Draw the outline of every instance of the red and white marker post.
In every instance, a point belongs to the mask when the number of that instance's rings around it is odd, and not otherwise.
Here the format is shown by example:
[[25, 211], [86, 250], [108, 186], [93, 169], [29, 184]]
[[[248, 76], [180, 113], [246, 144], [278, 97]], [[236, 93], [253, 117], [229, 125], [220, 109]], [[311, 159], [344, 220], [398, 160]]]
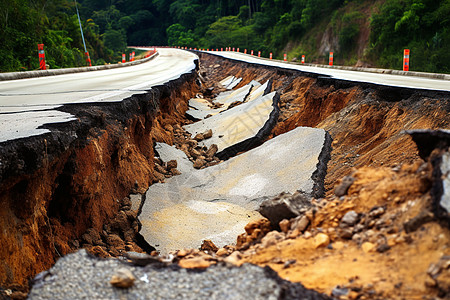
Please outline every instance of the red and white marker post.
[[305, 62], [305, 55], [302, 55], [301, 62], [303, 65]]
[[330, 52], [329, 55], [329, 65], [332, 66], [333, 64], [333, 57], [334, 59], [333, 54], [334, 56], [333, 52]]
[[287, 61], [287, 54], [284, 54], [284, 61]]
[[403, 71], [409, 71], [410, 61], [410, 50], [408, 49], [404, 49], [403, 67]]
[[45, 55], [44, 48], [44, 44], [38, 44], [38, 49], [39, 61], [39, 65], [41, 70], [46, 70]]

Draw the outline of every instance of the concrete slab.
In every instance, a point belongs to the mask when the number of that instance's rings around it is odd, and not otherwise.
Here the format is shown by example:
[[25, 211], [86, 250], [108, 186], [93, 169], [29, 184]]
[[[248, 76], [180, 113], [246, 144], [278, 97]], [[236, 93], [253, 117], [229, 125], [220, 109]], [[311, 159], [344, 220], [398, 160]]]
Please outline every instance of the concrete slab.
[[189, 159], [184, 152], [178, 149], [174, 146], [169, 145], [164, 143], [156, 143], [155, 148], [160, 157], [163, 162], [167, 162], [171, 160], [177, 160], [177, 168], [181, 173], [185, 173], [190, 172], [194, 170], [193, 164]]
[[167, 179], [165, 183], [152, 185], [146, 194], [146, 200], [139, 218], [143, 225], [140, 232], [149, 243], [165, 254], [169, 251], [187, 247], [199, 247], [203, 239], [210, 239], [219, 246], [226, 244], [234, 244], [237, 235], [243, 232], [243, 224], [260, 216], [255, 211], [264, 200], [285, 192], [295, 193], [298, 189], [311, 194], [318, 179], [313, 175], [324, 165], [319, 162], [323, 159], [323, 151], [330, 151], [330, 144], [326, 142], [327, 133], [321, 129], [300, 127], [268, 141], [260, 146], [217, 165], [207, 168], [186, 173]]
[[[220, 152], [225, 151], [229, 148], [253, 138], [261, 134], [266, 125], [275, 118], [278, 112], [276, 92], [271, 93], [250, 102], [239, 105], [221, 113], [189, 125], [183, 127], [194, 136], [198, 133], [202, 133], [210, 129], [213, 131], [213, 137], [198, 143], [209, 148], [213, 144], [217, 144], [220, 158]], [[239, 149], [242, 151], [248, 149]]]
[[228, 89], [232, 89], [238, 85], [242, 80], [242, 78], [237, 78], [234, 76], [229, 76], [219, 82], [224, 88]]
[[34, 136], [50, 132], [50, 129], [41, 128], [44, 124], [62, 123], [78, 119], [71, 114], [54, 110], [46, 110], [44, 111], [34, 111], [6, 114], [2, 115], [0, 119], [0, 142], [4, 142], [10, 140], [32, 136]]
[[268, 93], [267, 89], [269, 81], [262, 85], [256, 81], [251, 81], [250, 83], [236, 90], [224, 92], [219, 94], [213, 101], [215, 103], [219, 103], [223, 105], [219, 108], [214, 109], [209, 101], [204, 99], [196, 98], [189, 100], [189, 106], [193, 108], [187, 111], [186, 113], [193, 118], [199, 120], [205, 119], [208, 115], [212, 116], [224, 111], [228, 109], [231, 104], [235, 102], [248, 102], [256, 99]]

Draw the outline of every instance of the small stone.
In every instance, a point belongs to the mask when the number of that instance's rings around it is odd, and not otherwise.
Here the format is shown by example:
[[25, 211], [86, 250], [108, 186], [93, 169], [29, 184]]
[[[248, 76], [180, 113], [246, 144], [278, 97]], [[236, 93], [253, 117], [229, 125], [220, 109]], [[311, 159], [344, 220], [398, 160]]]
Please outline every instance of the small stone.
[[213, 135], [213, 133], [211, 129], [207, 130], [207, 131], [203, 133], [203, 138], [206, 139], [211, 138]]
[[180, 175], [181, 173], [178, 169], [174, 168], [173, 168], [169, 170], [171, 171], [169, 172], [171, 172], [173, 176]]
[[278, 223], [280, 224], [279, 225], [282, 232], [287, 233], [289, 230], [291, 224], [289, 220], [285, 219], [284, 219]]
[[355, 178], [351, 176], [345, 176], [342, 180], [342, 181], [335, 189], [335, 194], [338, 198], [339, 197], [346, 195], [350, 186], [352, 185], [355, 180]]
[[312, 237], [312, 233], [308, 231], [306, 231], [303, 235], [304, 238], [307, 239], [311, 238]]
[[189, 251], [185, 249], [181, 249], [183, 250], [179, 250], [177, 253], [177, 256], [180, 257], [184, 257], [188, 255], [189, 253]]
[[208, 150], [206, 151], [206, 155], [208, 158], [212, 158], [216, 154], [218, 150], [218, 146], [216, 144], [212, 144]]
[[200, 249], [204, 251], [208, 251], [217, 252], [219, 248], [210, 240], [203, 240], [202, 244]]
[[224, 256], [228, 255], [228, 253], [227, 249], [223, 248], [221, 248], [217, 250], [216, 255], [219, 256]]
[[193, 165], [193, 166], [195, 169], [199, 169], [205, 165], [206, 163], [206, 161], [201, 159], [196, 159]]
[[382, 253], [386, 252], [386, 251], [390, 250], [391, 247], [387, 244], [385, 243], [381, 243], [383, 244], [378, 245], [376, 249], [377, 252]]
[[241, 258], [242, 258], [242, 254], [238, 251], [236, 251], [232, 253], [227, 257], [223, 260], [227, 263], [235, 265], [238, 265]]
[[341, 222], [345, 224], [345, 225], [352, 226], [356, 223], [357, 223], [358, 219], [358, 212], [357, 214], [354, 210], [350, 210], [352, 211], [347, 212], [343, 217], [341, 221]]
[[111, 284], [116, 287], [121, 288], [128, 288], [132, 286], [133, 286], [135, 279], [134, 275], [132, 274], [130, 270], [123, 268], [119, 269], [118, 269], [112, 277], [110, 281]]
[[310, 222], [309, 218], [305, 215], [301, 216], [299, 216], [295, 218], [293, 222], [291, 222], [291, 229], [297, 229], [301, 232], [305, 231], [307, 228]]
[[338, 242], [334, 242], [333, 245], [333, 249], [338, 250], [340, 250], [344, 248], [345, 244], [341, 241], [336, 241]]
[[425, 286], [432, 288], [436, 287], [437, 285], [436, 281], [432, 278], [428, 276], [427, 277], [425, 280]]
[[201, 156], [201, 155], [200, 151], [199, 151], [194, 148], [190, 150], [190, 154], [193, 158], [197, 158], [197, 157]]
[[284, 235], [277, 231], [272, 231], [268, 233], [263, 237], [261, 241], [261, 245], [264, 247], [268, 247], [269, 246], [274, 245], [280, 241], [284, 240]]
[[385, 209], [382, 207], [374, 207], [374, 209], [373, 207], [369, 213], [369, 217], [373, 218], [377, 217], [381, 215], [385, 212]]
[[171, 160], [167, 162], [167, 169], [171, 170], [172, 169], [176, 169], [177, 167], [177, 160]]
[[210, 266], [213, 262], [205, 260], [203, 257], [195, 257], [193, 258], [187, 258], [180, 260], [179, 265], [180, 267], [190, 269], [204, 269]]
[[195, 135], [194, 140], [196, 140], [198, 142], [204, 140], [204, 135], [201, 133], [197, 133], [199, 134]]
[[370, 242], [366, 242], [361, 245], [362, 250], [366, 253], [373, 252], [376, 250], [376, 245]]
[[343, 239], [352, 239], [353, 235], [353, 230], [348, 228], [341, 230], [340, 233], [340, 237]]
[[329, 236], [323, 233], [318, 233], [314, 238], [314, 247], [316, 248], [323, 247], [327, 247], [330, 242], [330, 240]]

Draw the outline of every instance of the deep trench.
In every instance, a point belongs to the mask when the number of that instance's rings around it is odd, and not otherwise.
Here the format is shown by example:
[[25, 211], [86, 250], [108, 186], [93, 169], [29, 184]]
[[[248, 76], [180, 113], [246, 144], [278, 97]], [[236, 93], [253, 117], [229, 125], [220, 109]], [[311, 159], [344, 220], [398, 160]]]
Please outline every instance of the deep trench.
[[[370, 84], [336, 80], [314, 74], [231, 61], [210, 54], [199, 54], [200, 58], [196, 71], [162, 86], [155, 87], [146, 94], [133, 96], [119, 103], [66, 105], [59, 109], [77, 116], [78, 121], [61, 124], [46, 125], [52, 132], [43, 135], [2, 143], [0, 150], [0, 227], [5, 228], [0, 235], [0, 257], [0, 287], [7, 288], [22, 286], [26, 291], [27, 281], [41, 271], [49, 268], [59, 256], [72, 252], [83, 245], [72, 242], [79, 239], [90, 227], [101, 233], [108, 221], [115, 218], [121, 207], [120, 201], [131, 193], [143, 193], [153, 183], [158, 181], [154, 173], [153, 148], [155, 140], [171, 144], [173, 137], [167, 125], [183, 124], [188, 100], [201, 90], [213, 86], [212, 82], [233, 75], [244, 78], [242, 84], [248, 83], [252, 79], [273, 80], [273, 87], [281, 96], [280, 106], [300, 98], [304, 99], [300, 107], [306, 116], [299, 111], [292, 115], [277, 116], [278, 121], [271, 133], [272, 137], [300, 126], [320, 127], [329, 131], [332, 137], [340, 141], [344, 134], [337, 127], [352, 126], [350, 115], [366, 103], [371, 107], [377, 107], [375, 102], [384, 107], [400, 107], [414, 117], [414, 109], [426, 101], [430, 102], [450, 98], [449, 93], [381, 86]], [[381, 136], [379, 141], [368, 141], [371, 137], [366, 136], [359, 141], [349, 139], [343, 148], [336, 147], [331, 154], [331, 174], [323, 192], [329, 191], [334, 181], [349, 171], [349, 167], [342, 168], [344, 153], [356, 145], [370, 144], [367, 152], [377, 151], [377, 147], [389, 141], [387, 136]], [[362, 127], [374, 127], [367, 132], [376, 135], [386, 129], [385, 118], [374, 119], [373, 124], [369, 122]], [[347, 119], [341, 121], [342, 125], [330, 124], [328, 120], [336, 120], [340, 112], [351, 106], [353, 110], [347, 112]], [[209, 72], [206, 83], [200, 84], [197, 73], [202, 63]], [[149, 252], [154, 249], [137, 234], [135, 241], [142, 250]], [[362, 155], [351, 161], [353, 167], [371, 163]], [[304, 80], [302, 94], [295, 94], [296, 82]], [[224, 159], [242, 150], [243, 145], [230, 150]], [[328, 95], [344, 93], [350, 99], [332, 98]], [[261, 143], [265, 137], [244, 146], [250, 148]], [[445, 120], [448, 124], [449, 107], [439, 109], [448, 115]], [[219, 71], [206, 66], [220, 64]], [[416, 157], [416, 153], [411, 152], [405, 159]], [[440, 119], [434, 122], [433, 127], [440, 127]], [[291, 99], [286, 99], [289, 92], [293, 93]], [[324, 110], [323, 115], [315, 110]]]

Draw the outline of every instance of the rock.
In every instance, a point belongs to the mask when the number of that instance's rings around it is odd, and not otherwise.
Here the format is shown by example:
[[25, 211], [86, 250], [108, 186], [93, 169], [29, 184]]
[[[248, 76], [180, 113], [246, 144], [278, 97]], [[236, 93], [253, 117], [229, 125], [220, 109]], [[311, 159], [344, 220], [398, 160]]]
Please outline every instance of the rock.
[[376, 249], [376, 245], [370, 242], [364, 242], [361, 246], [362, 250], [366, 253], [374, 252]]
[[219, 248], [210, 240], [203, 240], [202, 244], [200, 249], [204, 251], [209, 251], [214, 252], [214, 253], [218, 251]]
[[101, 239], [100, 235], [98, 231], [92, 228], [89, 228], [86, 232], [86, 233], [82, 235], [82, 241], [83, 239], [85, 243], [93, 245], [98, 243]]
[[304, 232], [307, 228], [310, 222], [309, 218], [305, 215], [303, 215], [295, 218], [291, 223], [291, 230], [295, 230], [296, 229], [301, 232]]
[[346, 229], [341, 230], [339, 236], [343, 239], [352, 239], [353, 235], [353, 231], [350, 227], [350, 229], [348, 228], [344, 228]]
[[311, 238], [312, 237], [312, 233], [308, 231], [306, 231], [303, 235], [304, 238], [307, 239]]
[[202, 159], [196, 159], [193, 165], [193, 166], [195, 169], [199, 169], [205, 165], [206, 163], [206, 161]]
[[125, 254], [122, 255], [129, 260], [135, 265], [141, 266], [145, 266], [154, 263], [160, 263], [160, 259], [151, 255], [144, 253], [140, 253], [132, 251], [131, 251], [123, 253]]
[[383, 253], [391, 249], [391, 248], [388, 244], [384, 243], [382, 243], [378, 245], [376, 249], [377, 252], [382, 253]]
[[283, 219], [283, 220], [279, 222], [279, 226], [282, 232], [287, 233], [289, 231], [291, 224], [289, 220], [285, 219]]
[[344, 287], [336, 286], [332, 291], [331, 295], [335, 297], [339, 297], [348, 295], [349, 291], [349, 289]]
[[167, 162], [167, 168], [168, 170], [175, 169], [179, 166], [178, 165], [177, 160], [171, 160]]
[[317, 248], [322, 247], [326, 247], [329, 245], [330, 241], [330, 240], [329, 236], [323, 233], [318, 233], [314, 238], [314, 247]]
[[101, 246], [95, 246], [91, 248], [90, 247], [89, 252], [96, 256], [104, 258], [110, 257], [109, 253], [104, 250]]
[[211, 129], [207, 130], [207, 131], [203, 133], [203, 137], [204, 139], [208, 139], [212, 137], [213, 135], [213, 133]]
[[119, 268], [111, 278], [110, 283], [114, 286], [120, 288], [128, 288], [132, 286], [133, 286], [135, 279], [134, 275], [132, 274], [130, 270], [123, 268]]
[[216, 144], [212, 144], [207, 151], [206, 154], [207, 157], [210, 158], [215, 157], [213, 156], [217, 153], [218, 149], [218, 146]]
[[194, 148], [190, 150], [190, 154], [193, 158], [197, 158], [197, 157], [201, 156], [201, 152], [197, 150]]
[[345, 176], [342, 180], [340, 184], [336, 187], [334, 192], [337, 197], [340, 197], [346, 195], [350, 186], [352, 185], [355, 180], [355, 178], [351, 176]]
[[207, 268], [215, 262], [207, 261], [205, 258], [201, 257], [195, 257], [191, 258], [185, 258], [183, 259], [178, 263], [180, 267], [190, 269], [203, 269]]
[[382, 207], [374, 207], [370, 210], [369, 215], [369, 217], [374, 218], [381, 216], [383, 213], [384, 215], [385, 209]]
[[358, 213], [356, 213], [353, 209], [345, 214], [341, 220], [342, 223], [348, 226], [352, 226], [357, 223], [358, 219]]
[[217, 250], [216, 255], [219, 256], [224, 256], [228, 255], [228, 250], [224, 248], [221, 248]]
[[108, 245], [117, 249], [118, 250], [123, 250], [125, 249], [125, 245], [124, 241], [117, 235], [115, 234], [111, 234], [107, 236], [107, 241]]
[[201, 141], [205, 139], [204, 135], [201, 133], [199, 133], [195, 135], [194, 140], [198, 141], [197, 142]]
[[238, 265], [240, 260], [241, 260], [242, 256], [242, 254], [238, 251], [232, 252], [229, 256], [224, 259], [224, 262], [235, 265]]
[[269, 220], [274, 228], [278, 228], [280, 221], [284, 219], [289, 219], [294, 218], [307, 211], [311, 206], [310, 201], [311, 197], [301, 192], [298, 192], [293, 195], [282, 193], [277, 197], [272, 199], [266, 200], [262, 202], [258, 210], [261, 214]]
[[267, 219], [263, 218], [255, 221], [250, 222], [245, 226], [245, 230], [248, 235], [252, 235], [255, 230], [256, 229], [260, 229], [260, 233], [261, 231], [264, 235], [265, 234], [271, 231], [272, 229], [270, 221]]
[[182, 174], [178, 169], [174, 168], [171, 168], [173, 169], [170, 169], [171, 174], [174, 176]]
[[261, 241], [261, 245], [264, 247], [268, 247], [277, 243], [285, 239], [285, 236], [279, 232], [277, 231], [271, 231], [263, 237]]

